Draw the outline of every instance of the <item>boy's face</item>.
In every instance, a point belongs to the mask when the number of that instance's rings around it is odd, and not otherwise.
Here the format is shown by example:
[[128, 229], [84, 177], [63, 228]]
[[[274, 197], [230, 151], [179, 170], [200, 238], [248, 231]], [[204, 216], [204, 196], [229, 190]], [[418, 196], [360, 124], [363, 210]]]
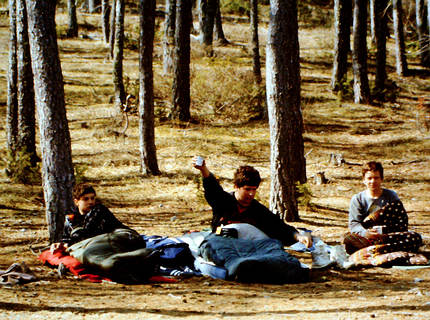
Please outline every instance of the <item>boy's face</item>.
[[255, 197], [258, 187], [256, 186], [252, 186], [244, 185], [246, 186], [238, 187], [236, 185], [235, 196], [236, 199], [242, 207], [248, 207], [251, 203], [252, 201]]
[[92, 193], [82, 195], [79, 199], [74, 199], [75, 204], [78, 208], [80, 214], [83, 215], [87, 214], [95, 205], [96, 194]]
[[364, 176], [363, 181], [366, 186], [370, 191], [377, 192], [381, 190], [382, 179], [379, 171], [367, 171]]

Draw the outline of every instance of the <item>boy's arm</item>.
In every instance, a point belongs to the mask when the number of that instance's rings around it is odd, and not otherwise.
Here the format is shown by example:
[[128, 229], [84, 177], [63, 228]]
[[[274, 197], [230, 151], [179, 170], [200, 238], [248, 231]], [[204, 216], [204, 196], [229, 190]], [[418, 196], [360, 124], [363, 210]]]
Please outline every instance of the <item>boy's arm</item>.
[[361, 236], [365, 237], [367, 232], [366, 228], [363, 225], [363, 215], [362, 211], [363, 209], [356, 195], [351, 200], [350, 204], [349, 213], [349, 226], [350, 232], [355, 233]]
[[270, 238], [274, 238], [279, 240], [286, 246], [291, 245], [298, 241], [304, 244], [308, 247], [312, 247], [312, 240], [309, 233], [304, 234], [300, 234], [296, 228], [284, 222], [279, 216], [275, 214], [266, 207], [260, 203], [258, 203], [259, 209], [258, 209], [261, 220], [260, 220], [264, 227], [262, 231], [266, 233]]
[[205, 197], [208, 203], [211, 207], [215, 207], [220, 204], [223, 200], [223, 195], [227, 194], [223, 189], [216, 178], [209, 170], [204, 159], [200, 166], [198, 162], [197, 156], [193, 160], [192, 164], [194, 168], [198, 169], [201, 173], [203, 180], [203, 185]]

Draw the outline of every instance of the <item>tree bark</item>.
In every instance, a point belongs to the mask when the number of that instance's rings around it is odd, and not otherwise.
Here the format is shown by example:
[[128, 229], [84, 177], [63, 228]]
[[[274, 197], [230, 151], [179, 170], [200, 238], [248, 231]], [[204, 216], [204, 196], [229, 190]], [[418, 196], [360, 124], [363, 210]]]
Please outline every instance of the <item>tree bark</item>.
[[157, 162], [155, 141], [154, 124], [154, 105], [153, 82], [153, 46], [155, 27], [155, 0], [140, 0], [140, 39], [139, 62], [139, 82], [140, 86], [139, 97], [139, 120], [140, 154], [141, 172], [144, 174], [152, 174], [156, 175], [160, 173]]
[[32, 67], [34, 75], [34, 83], [40, 130], [40, 143], [42, 155], [42, 168], [43, 186], [46, 209], [46, 214], [51, 242], [60, 240], [63, 231], [64, 219], [64, 213], [69, 211], [73, 207], [72, 190], [74, 182], [74, 174], [71, 153], [71, 144], [65, 105], [63, 80], [57, 44], [55, 21], [55, 13], [56, 1], [34, 0], [26, 0], [28, 17], [28, 25], [30, 42]]
[[192, 5], [190, 0], [177, 0], [176, 15], [175, 38], [175, 50], [173, 63], [174, 75], [172, 87], [172, 109], [171, 118], [189, 122], [190, 118], [190, 36], [192, 17], [191, 5]]
[[332, 74], [331, 85], [332, 90], [336, 92], [342, 88], [342, 84], [346, 82], [347, 78], [348, 60], [348, 54], [350, 51], [350, 38], [352, 19], [352, 4], [351, 0], [334, 0], [334, 31], [335, 36], [334, 45], [334, 58]]
[[[376, 41], [376, 33], [375, 35], [376, 29], [375, 30], [376, 25], [376, 20], [377, 18], [375, 12], [375, 0], [369, 0], [369, 11], [370, 25], [371, 43], [375, 43]], [[377, 3], [380, 0], [376, 0]]]
[[124, 38], [124, 0], [116, 0], [115, 17], [116, 15], [115, 24], [115, 37], [113, 55], [113, 72], [114, 94], [115, 105], [117, 109], [121, 109], [125, 101], [126, 95], [123, 80], [123, 60]]
[[378, 0], [375, 4], [374, 12], [375, 16], [375, 38], [377, 51], [376, 52], [376, 65], [375, 84], [375, 88], [377, 92], [381, 93], [385, 87], [385, 83], [387, 78], [386, 65], [386, 39], [388, 32], [387, 24], [388, 16], [387, 10], [388, 4], [388, 0]]
[[253, 54], [253, 67], [254, 79], [257, 84], [261, 83], [262, 79], [261, 72], [260, 56], [259, 49], [258, 26], [258, 0], [250, 0], [251, 9], [250, 12], [251, 35], [251, 46]]
[[200, 43], [203, 45], [207, 55], [212, 57], [213, 53], [213, 38], [214, 22], [216, 10], [216, 4], [217, 0], [199, 0], [199, 14], [200, 36]]
[[[9, 62], [8, 66], [7, 97], [6, 126], [7, 144], [9, 159], [12, 160], [15, 158], [17, 137], [18, 133], [18, 110], [17, 87], [17, 37], [16, 14], [16, 0], [9, 0], [9, 18], [10, 22], [9, 35], [9, 54], [8, 56]], [[8, 160], [8, 169], [10, 164]]]
[[165, 0], [165, 16], [164, 25], [163, 48], [163, 74], [171, 74], [173, 67], [173, 59], [174, 43], [175, 33], [176, 11], [176, 0]]
[[367, 33], [367, 0], [354, 0], [353, 23], [353, 53], [352, 51], [353, 63], [354, 89], [354, 103], [369, 103], [370, 99], [370, 92], [368, 79], [367, 54], [367, 43], [366, 39]]
[[398, 75], [403, 76], [408, 76], [408, 68], [406, 56], [405, 51], [404, 28], [403, 21], [403, 13], [402, 0], [393, 0], [393, 26], [395, 38], [395, 45], [396, 67], [396, 71]]
[[300, 70], [297, 13], [297, 0], [270, 0], [270, 6], [271, 10], [268, 37], [266, 48], [266, 83], [271, 145], [271, 182], [270, 207], [272, 211], [288, 221], [295, 221], [299, 220], [297, 201], [296, 182], [303, 183], [307, 180], [304, 154], [304, 146], [302, 133], [303, 129], [303, 123], [300, 105]]
[[416, 20], [418, 37], [420, 54], [421, 65], [425, 67], [430, 67], [430, 48], [429, 31], [426, 26], [426, 22], [425, 15], [426, 17], [425, 4], [425, 0], [416, 0]]
[[17, 0], [16, 4], [17, 30], [17, 88], [18, 110], [18, 125], [17, 152], [22, 153], [21, 156], [30, 156], [31, 166], [35, 166], [37, 161], [35, 134], [35, 97], [33, 85], [33, 74], [32, 70], [30, 50], [28, 34], [27, 13], [25, 0]]
[[114, 56], [113, 51], [114, 53], [115, 39], [115, 34], [116, 34], [115, 30], [116, 22], [115, 24], [116, 18], [116, 2], [119, 0], [112, 0], [111, 10], [110, 21], [110, 36], [109, 40], [110, 54], [111, 59], [113, 59]]
[[110, 35], [110, 25], [109, 20], [110, 16], [111, 8], [109, 4], [109, 0], [102, 0], [102, 7], [101, 16], [102, 30], [104, 41], [107, 45], [109, 43]]
[[216, 0], [216, 10], [215, 14], [214, 33], [214, 38], [219, 44], [224, 45], [228, 44], [229, 42], [226, 38], [223, 30], [222, 21], [222, 17], [220, 7], [220, 0]]
[[78, 26], [76, 10], [76, 1], [74, 0], [67, 0], [68, 16], [68, 25], [67, 36], [70, 37], [77, 37], [78, 35]]
[[[430, 0], [427, 0], [427, 21], [428, 33], [429, 38], [430, 36]], [[430, 46], [430, 38], [429, 41], [428, 45]]]
[[93, 13], [97, 12], [99, 7], [100, 1], [98, 0], [87, 0], [88, 2], [88, 11], [89, 13]]

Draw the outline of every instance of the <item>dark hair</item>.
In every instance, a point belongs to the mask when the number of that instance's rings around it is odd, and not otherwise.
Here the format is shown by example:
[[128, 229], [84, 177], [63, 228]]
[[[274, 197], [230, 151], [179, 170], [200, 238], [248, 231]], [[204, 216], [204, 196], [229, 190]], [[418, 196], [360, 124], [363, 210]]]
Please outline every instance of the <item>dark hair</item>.
[[372, 161], [365, 164], [362, 169], [362, 178], [364, 179], [366, 173], [370, 171], [376, 171], [380, 173], [380, 176], [382, 180], [383, 178], [383, 168], [381, 163], [379, 162]]
[[261, 178], [259, 173], [256, 169], [251, 166], [240, 166], [236, 171], [234, 175], [234, 179], [233, 182], [235, 186], [239, 188], [245, 186], [245, 185], [258, 187], [261, 181]]
[[80, 183], [76, 185], [75, 186], [73, 190], [73, 199], [79, 200], [80, 198], [86, 194], [90, 194], [92, 193], [96, 194], [95, 190], [94, 189], [90, 184], [84, 183]]

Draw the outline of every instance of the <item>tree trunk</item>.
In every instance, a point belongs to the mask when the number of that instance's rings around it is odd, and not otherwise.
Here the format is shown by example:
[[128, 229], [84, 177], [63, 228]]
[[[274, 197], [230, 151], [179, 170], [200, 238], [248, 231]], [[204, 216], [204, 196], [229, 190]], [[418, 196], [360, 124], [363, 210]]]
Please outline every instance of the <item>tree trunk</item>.
[[77, 37], [78, 35], [78, 26], [76, 10], [76, 1], [74, 0], [67, 0], [68, 16], [68, 25], [67, 36], [70, 37]]
[[354, 93], [354, 103], [369, 103], [370, 99], [370, 92], [368, 79], [367, 56], [367, 44], [366, 40], [367, 30], [367, 0], [354, 0], [353, 23], [353, 50], [352, 54], [353, 58]]
[[254, 79], [257, 84], [261, 83], [262, 79], [261, 72], [260, 58], [259, 49], [258, 26], [258, 0], [250, 0], [250, 4], [251, 8], [250, 13], [250, 19], [252, 39], [251, 45], [253, 54], [253, 67]]
[[34, 0], [26, 0], [32, 64], [34, 75], [34, 83], [40, 130], [40, 143], [42, 155], [42, 166], [43, 186], [46, 209], [46, 213], [51, 243], [60, 240], [63, 231], [64, 219], [64, 213], [69, 211], [73, 207], [72, 190], [74, 182], [74, 174], [71, 153], [71, 143], [66, 113], [63, 80], [57, 44], [55, 20], [55, 13], [56, 1]]
[[396, 71], [398, 75], [403, 76], [408, 76], [408, 68], [406, 56], [405, 51], [404, 28], [403, 23], [403, 13], [402, 0], [393, 0], [393, 26], [395, 38], [395, 45], [396, 67]]
[[165, 0], [165, 16], [164, 25], [163, 48], [163, 74], [171, 74], [173, 67], [173, 63], [172, 58], [173, 60], [174, 42], [175, 31], [176, 11], [176, 0]]
[[116, 18], [116, 2], [119, 0], [112, 0], [111, 10], [110, 21], [110, 36], [109, 40], [110, 54], [111, 59], [113, 59], [114, 56], [113, 51], [114, 53], [115, 39], [115, 34], [116, 34], [115, 30], [116, 22], [115, 24]]
[[[429, 39], [430, 37], [430, 0], [427, 0], [427, 20], [428, 34]], [[430, 38], [428, 41], [428, 46], [430, 46]]]
[[176, 15], [175, 38], [175, 48], [173, 64], [174, 74], [172, 89], [172, 109], [171, 118], [189, 122], [190, 118], [190, 35], [192, 19], [191, 0], [177, 0]]
[[32, 70], [30, 50], [28, 34], [27, 13], [25, 0], [17, 0], [16, 4], [17, 30], [17, 88], [18, 110], [18, 125], [17, 150], [23, 157], [29, 156], [31, 162], [30, 166], [35, 166], [37, 161], [35, 135], [35, 98], [33, 84], [33, 74]]
[[348, 59], [348, 54], [350, 50], [350, 37], [352, 18], [352, 4], [351, 0], [334, 0], [334, 31], [335, 36], [334, 45], [334, 58], [332, 75], [331, 86], [332, 90], [336, 92], [340, 90], [347, 79]]
[[17, 43], [16, 10], [16, 0], [9, 0], [9, 21], [10, 19], [9, 52], [8, 58], [9, 60], [8, 69], [7, 94], [6, 128], [8, 155], [8, 170], [10, 167], [10, 160], [15, 160], [16, 145], [18, 130], [18, 123], [17, 121], [18, 117], [17, 82]]
[[154, 116], [153, 73], [153, 46], [155, 27], [155, 10], [156, 0], [140, 0], [140, 38], [139, 61], [139, 82], [140, 86], [139, 97], [139, 120], [140, 154], [141, 172], [144, 174], [152, 174], [156, 175], [160, 173], [157, 162], [154, 129]]
[[229, 43], [225, 36], [223, 29], [222, 23], [222, 19], [220, 7], [220, 0], [217, 0], [216, 3], [215, 22], [214, 29], [214, 33], [215, 39], [219, 44], [224, 45], [228, 44]]
[[93, 13], [97, 12], [100, 4], [100, 0], [87, 0], [88, 2], [88, 11], [89, 13]]
[[[375, 0], [370, 0], [369, 3], [369, 10], [370, 26], [371, 42], [372, 44], [376, 42], [376, 28], [375, 30], [376, 24], [376, 19], [377, 19], [375, 11]], [[377, 3], [380, 0], [376, 0]]]
[[304, 183], [306, 179], [303, 136], [302, 137], [303, 123], [300, 105], [300, 70], [297, 13], [297, 0], [270, 0], [271, 12], [266, 50], [266, 78], [267, 100], [269, 117], [271, 148], [271, 183], [270, 206], [272, 211], [288, 221], [295, 221], [299, 220], [297, 201], [296, 182]]
[[94, 13], [95, 9], [95, 0], [86, 0], [88, 4], [88, 12], [90, 13]]
[[125, 101], [126, 94], [123, 82], [123, 59], [124, 37], [124, 0], [116, 0], [115, 17], [116, 15], [115, 24], [115, 37], [113, 55], [113, 79], [114, 87], [115, 107], [120, 110]]
[[418, 37], [421, 62], [421, 65], [425, 67], [430, 67], [430, 48], [429, 31], [426, 25], [426, 21], [425, 16], [426, 16], [425, 5], [425, 0], [416, 0], [416, 20]]
[[207, 55], [212, 57], [213, 53], [213, 39], [214, 21], [216, 10], [216, 4], [217, 0], [199, 0], [199, 14], [200, 36], [200, 43], [203, 45]]
[[111, 8], [109, 4], [109, 0], [102, 0], [102, 7], [101, 16], [102, 30], [104, 41], [107, 45], [109, 43], [110, 29], [109, 19], [110, 17]]
[[385, 87], [385, 83], [387, 78], [386, 67], [386, 39], [388, 32], [387, 24], [388, 16], [387, 10], [388, 4], [388, 0], [378, 0], [375, 4], [375, 36], [377, 52], [376, 53], [376, 63], [375, 86], [376, 92], [382, 93]]

